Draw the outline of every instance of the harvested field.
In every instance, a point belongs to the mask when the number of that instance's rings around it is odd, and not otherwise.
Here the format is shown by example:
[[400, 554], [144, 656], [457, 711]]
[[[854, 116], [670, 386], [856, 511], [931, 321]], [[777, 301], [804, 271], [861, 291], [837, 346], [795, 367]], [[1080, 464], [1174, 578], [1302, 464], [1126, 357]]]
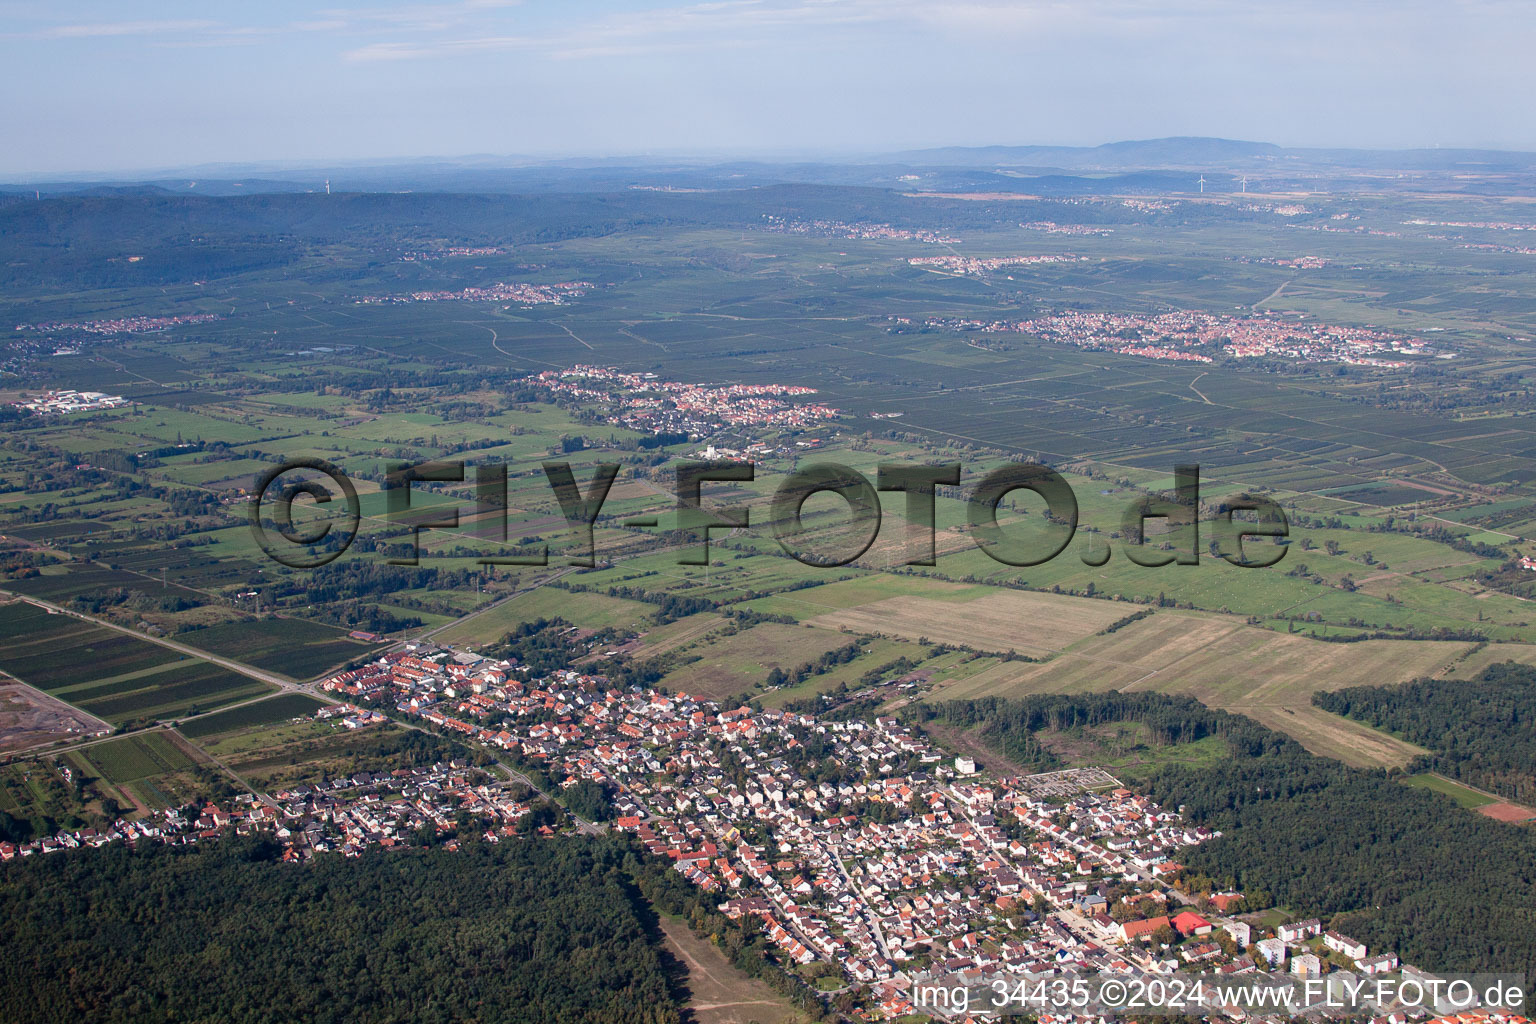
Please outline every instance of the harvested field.
[[642, 634], [640, 645], [631, 653], [635, 659], [644, 659], [658, 656], [697, 640], [725, 624], [727, 620], [723, 616], [710, 612], [701, 612], [649, 630]]
[[1172, 611], [1159, 611], [1112, 634], [1091, 636], [1043, 665], [1005, 661], [938, 691], [941, 699], [1143, 689], [1195, 697], [1210, 706], [1244, 714], [1292, 736], [1315, 753], [1363, 766], [1403, 766], [1422, 749], [1310, 705], [1312, 692], [1365, 684], [1388, 684], [1442, 672], [1472, 646], [1466, 642], [1376, 640], [1345, 644], [1325, 642], [1248, 626], [1231, 617]]
[[1358, 767], [1403, 767], [1415, 757], [1428, 753], [1425, 749], [1359, 723], [1311, 706], [1246, 705], [1226, 708], [1250, 717], [1270, 728], [1291, 736], [1313, 753], [1333, 758]]
[[912, 640], [924, 637], [987, 651], [1042, 656], [1058, 651], [1099, 631], [1128, 613], [1125, 606], [1105, 601], [1020, 591], [1003, 591], [960, 602], [909, 596], [895, 597], [824, 614], [808, 620], [812, 625]]
[[1508, 661], [1513, 661], [1528, 665], [1536, 665], [1536, 644], [1510, 643], [1491, 643], [1467, 656], [1464, 660], [1459, 661], [1445, 674], [1445, 678], [1462, 679], [1474, 679], [1485, 669], [1491, 665]]

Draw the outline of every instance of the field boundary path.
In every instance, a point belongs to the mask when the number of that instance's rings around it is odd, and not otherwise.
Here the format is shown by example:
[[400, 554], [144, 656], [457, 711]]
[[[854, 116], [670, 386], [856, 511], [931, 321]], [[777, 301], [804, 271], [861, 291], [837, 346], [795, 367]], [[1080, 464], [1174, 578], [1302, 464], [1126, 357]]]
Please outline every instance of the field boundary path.
[[31, 596], [14, 594], [0, 589], [0, 595], [13, 597], [55, 614], [62, 614], [148, 642], [176, 651], [187, 656], [211, 663], [251, 678], [277, 686], [285, 690], [297, 690], [302, 687], [298, 681], [286, 676], [264, 670], [175, 641], [155, 636]]

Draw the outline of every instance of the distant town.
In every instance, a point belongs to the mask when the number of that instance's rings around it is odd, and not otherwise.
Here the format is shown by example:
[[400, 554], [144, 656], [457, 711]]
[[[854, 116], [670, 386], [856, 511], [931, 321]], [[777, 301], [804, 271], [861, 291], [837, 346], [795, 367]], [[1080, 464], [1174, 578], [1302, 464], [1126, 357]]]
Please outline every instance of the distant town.
[[527, 307], [538, 305], [562, 305], [593, 288], [592, 282], [575, 281], [545, 285], [503, 282], [484, 287], [468, 287], [456, 290], [425, 290], [396, 295], [374, 295], [358, 297], [353, 302], [363, 305], [383, 305], [452, 301], [479, 302], [486, 301], [505, 302]]
[[840, 238], [852, 240], [868, 239], [914, 241], [931, 244], [958, 244], [962, 242], [960, 238], [925, 229], [904, 229], [881, 223], [855, 223], [833, 220], [799, 221], [765, 213], [762, 217], [765, 231], [789, 234]]
[[614, 368], [579, 365], [564, 370], [542, 371], [531, 381], [556, 393], [607, 406], [609, 424], [654, 434], [683, 434], [691, 437], [706, 436], [724, 428], [806, 428], [839, 417], [839, 410], [822, 404], [787, 401], [817, 394], [816, 389], [797, 385], [712, 385], [665, 381], [651, 373], [628, 373]]
[[[1335, 362], [1381, 368], [1403, 368], [1410, 364], [1399, 356], [1439, 355], [1418, 339], [1380, 328], [1339, 326], [1273, 315], [1231, 316], [1195, 311], [1186, 311], [1152, 315], [1125, 313], [1064, 313], [1017, 321], [935, 316], [922, 322], [926, 328], [994, 334], [1016, 333], [1080, 347], [1156, 359], [1211, 363], [1214, 353], [1234, 358], [1279, 358], [1301, 363]], [[897, 326], [910, 326], [910, 318], [892, 317]]]
[[420, 250], [408, 250], [399, 256], [400, 262], [425, 262], [462, 257], [476, 257], [502, 255], [511, 251], [503, 246], [449, 246], [443, 248]]
[[222, 319], [218, 314], [192, 313], [166, 316], [133, 316], [96, 320], [62, 321], [50, 321], [17, 325], [14, 330], [56, 333], [65, 332], [77, 332], [90, 335], [130, 334], [163, 331], [175, 327], [213, 322]]
[[56, 415], [86, 411], [121, 408], [133, 404], [124, 397], [95, 391], [81, 391], [69, 389], [45, 392], [35, 397], [23, 396], [20, 400], [13, 402], [13, 406], [44, 415]]
[[1068, 253], [985, 258], [954, 256], [915, 257], [907, 259], [910, 265], [935, 269], [954, 274], [981, 274], [1017, 266], [1087, 261], [1091, 258]]

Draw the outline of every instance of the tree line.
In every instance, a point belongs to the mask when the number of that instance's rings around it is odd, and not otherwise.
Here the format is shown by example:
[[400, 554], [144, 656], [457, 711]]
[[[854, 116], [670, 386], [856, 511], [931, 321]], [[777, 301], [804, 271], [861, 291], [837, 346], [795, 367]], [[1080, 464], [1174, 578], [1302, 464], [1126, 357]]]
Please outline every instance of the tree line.
[[1352, 687], [1312, 696], [1314, 705], [1392, 733], [1433, 751], [1410, 764], [1411, 771], [1434, 771], [1517, 802], [1536, 802], [1536, 668], [1511, 662], [1490, 666], [1473, 682], [1421, 679], [1400, 685]]

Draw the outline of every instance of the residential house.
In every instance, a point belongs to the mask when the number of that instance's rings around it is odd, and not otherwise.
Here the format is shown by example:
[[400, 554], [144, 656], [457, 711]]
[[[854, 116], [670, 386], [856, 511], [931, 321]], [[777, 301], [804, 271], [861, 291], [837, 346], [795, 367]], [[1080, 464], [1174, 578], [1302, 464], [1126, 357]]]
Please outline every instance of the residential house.
[[1288, 924], [1282, 925], [1277, 928], [1277, 936], [1286, 943], [1300, 942], [1307, 938], [1318, 936], [1322, 930], [1320, 921], [1315, 918]]
[[1270, 938], [1259, 941], [1256, 945], [1257, 950], [1261, 958], [1272, 968], [1282, 967], [1286, 958], [1286, 945], [1283, 939], [1277, 938]]
[[1348, 957], [1352, 960], [1361, 960], [1367, 955], [1367, 948], [1365, 944], [1330, 930], [1324, 934], [1323, 941], [1325, 946]]
[[1290, 970], [1293, 975], [1303, 978], [1313, 978], [1320, 977], [1322, 972], [1322, 966], [1320, 958], [1316, 955], [1311, 953], [1301, 953], [1292, 958]]

